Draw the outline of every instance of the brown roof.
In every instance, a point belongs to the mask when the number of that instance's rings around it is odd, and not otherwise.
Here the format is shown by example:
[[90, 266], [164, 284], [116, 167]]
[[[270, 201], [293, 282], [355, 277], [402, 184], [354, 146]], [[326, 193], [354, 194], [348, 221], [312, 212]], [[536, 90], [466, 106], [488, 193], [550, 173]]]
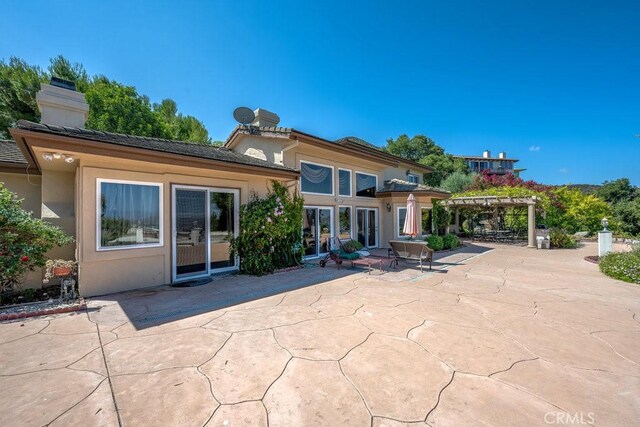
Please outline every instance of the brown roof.
[[291, 128], [277, 127], [263, 127], [238, 125], [226, 140], [225, 147], [239, 134], [251, 134], [269, 137], [282, 137], [292, 139], [296, 139], [301, 136], [325, 145], [328, 148], [338, 145], [352, 152], [357, 152], [387, 163], [393, 165], [400, 163], [408, 164], [418, 169], [428, 172], [433, 171], [433, 168], [404, 158], [393, 155], [385, 151], [381, 148], [356, 137], [351, 136], [332, 141]]
[[210, 145], [200, 144], [157, 138], [145, 137], [86, 129], [46, 125], [23, 120], [19, 120], [16, 128], [36, 132], [95, 141], [103, 143], [136, 148], [209, 160], [220, 161], [283, 171], [296, 172], [295, 170], [281, 165], [252, 157], [221, 147]]
[[392, 180], [385, 181], [383, 187], [376, 192], [376, 194], [397, 193], [433, 193], [449, 197], [451, 193], [445, 190], [434, 187], [431, 187], [423, 184], [411, 183], [410, 182], [398, 179], [390, 179]]
[[14, 165], [27, 165], [27, 161], [22, 153], [13, 140], [0, 140], [0, 163], [6, 163]]

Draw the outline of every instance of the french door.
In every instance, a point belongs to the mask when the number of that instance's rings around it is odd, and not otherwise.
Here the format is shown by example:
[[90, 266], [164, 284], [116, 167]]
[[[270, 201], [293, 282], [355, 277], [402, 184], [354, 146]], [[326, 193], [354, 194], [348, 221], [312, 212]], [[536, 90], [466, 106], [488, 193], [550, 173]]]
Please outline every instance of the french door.
[[303, 231], [303, 242], [305, 257], [311, 258], [320, 256], [329, 252], [329, 239], [334, 236], [333, 223], [333, 208], [324, 207], [304, 206]]
[[357, 240], [364, 246], [370, 248], [374, 248], [378, 247], [378, 208], [356, 208], [356, 228]]
[[172, 273], [172, 280], [177, 281], [210, 275], [214, 273], [238, 269], [238, 260], [231, 256], [229, 236], [237, 236], [239, 227], [239, 191], [234, 189], [214, 188], [186, 186], [172, 186], [172, 244], [173, 248]]

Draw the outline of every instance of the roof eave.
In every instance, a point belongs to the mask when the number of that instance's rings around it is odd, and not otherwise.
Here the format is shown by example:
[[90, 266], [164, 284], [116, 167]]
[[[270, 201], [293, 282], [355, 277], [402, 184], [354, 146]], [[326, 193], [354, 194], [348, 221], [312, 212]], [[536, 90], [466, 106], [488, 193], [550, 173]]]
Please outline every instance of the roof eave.
[[441, 192], [433, 190], [417, 190], [407, 191], [401, 190], [403, 191], [394, 191], [376, 192], [376, 197], [381, 197], [381, 198], [385, 197], [400, 196], [407, 196], [410, 194], [419, 195], [423, 195], [445, 199], [451, 197], [451, 193], [445, 192]]
[[276, 168], [265, 166], [243, 164], [229, 161], [217, 160], [153, 150], [141, 147], [133, 147], [88, 139], [59, 135], [51, 133], [34, 131], [20, 128], [11, 128], [9, 131], [16, 141], [28, 162], [40, 171], [40, 166], [32, 153], [27, 139], [31, 138], [46, 142], [43, 148], [56, 148], [62, 150], [112, 157], [192, 167], [201, 167], [207, 169], [222, 170], [234, 172], [241, 172], [285, 178], [299, 178], [299, 171]]

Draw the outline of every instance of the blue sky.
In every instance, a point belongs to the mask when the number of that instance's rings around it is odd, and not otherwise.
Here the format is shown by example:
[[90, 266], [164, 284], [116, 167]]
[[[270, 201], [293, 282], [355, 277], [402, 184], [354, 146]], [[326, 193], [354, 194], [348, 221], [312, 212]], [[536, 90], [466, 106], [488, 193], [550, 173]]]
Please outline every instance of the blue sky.
[[0, 57], [18, 56], [45, 67], [50, 57], [60, 54], [84, 64], [90, 74], [103, 74], [135, 87], [156, 102], [165, 97], [174, 98], [182, 112], [203, 120], [214, 139], [225, 139], [235, 124], [231, 113], [236, 106], [262, 107], [280, 114], [281, 124], [331, 139], [353, 134], [378, 145], [402, 133], [428, 135], [453, 154], [480, 154], [482, 150], [505, 151], [529, 170], [522, 176], [550, 184], [595, 183], [626, 176], [640, 186], [640, 119], [640, 1], [420, 1], [410, 2], [180, 1], [45, 2], [32, 0], [5, 2]]

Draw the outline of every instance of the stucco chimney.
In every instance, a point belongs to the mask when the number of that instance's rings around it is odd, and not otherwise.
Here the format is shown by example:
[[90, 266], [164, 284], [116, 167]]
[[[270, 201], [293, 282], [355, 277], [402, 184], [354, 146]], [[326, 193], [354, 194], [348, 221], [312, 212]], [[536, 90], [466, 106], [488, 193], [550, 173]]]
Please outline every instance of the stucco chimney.
[[500, 152], [498, 156], [501, 159], [505, 159], [507, 157], [506, 152], [502, 151], [504, 152]]
[[280, 119], [278, 115], [272, 112], [263, 109], [257, 108], [259, 109], [254, 110], [255, 118], [251, 125], [262, 127], [274, 127], [278, 125], [280, 121]]
[[489, 150], [485, 150], [483, 153], [483, 158], [491, 158], [491, 152]]
[[76, 91], [74, 83], [53, 77], [50, 84], [42, 84], [41, 89], [36, 95], [37, 105], [41, 112], [41, 124], [70, 127], [83, 128], [85, 124], [89, 111], [89, 106], [85, 99], [85, 95]]

